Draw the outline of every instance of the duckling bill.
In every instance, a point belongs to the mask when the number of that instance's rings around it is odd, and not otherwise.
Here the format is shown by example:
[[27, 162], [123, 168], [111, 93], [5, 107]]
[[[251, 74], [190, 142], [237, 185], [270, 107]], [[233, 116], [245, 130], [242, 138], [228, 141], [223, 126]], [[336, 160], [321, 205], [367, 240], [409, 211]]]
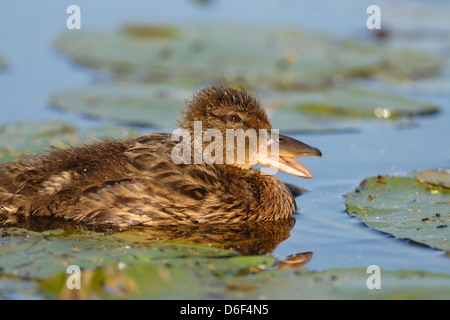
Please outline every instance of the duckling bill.
[[[264, 174], [252, 167], [257, 163], [305, 178], [312, 178], [313, 174], [308, 168], [292, 158], [322, 155], [319, 150], [292, 138], [278, 134], [272, 134], [267, 143], [269, 147], [264, 150], [259, 146], [254, 153], [246, 152], [244, 160], [219, 163], [173, 162], [172, 151], [179, 142], [172, 139], [172, 135], [167, 133], [151, 133], [135, 139], [121, 140], [107, 140], [92, 144], [38, 155], [27, 161], [0, 164], [0, 214], [63, 218], [89, 226], [108, 225], [123, 227], [139, 225], [148, 226], [187, 224], [204, 224], [237, 223], [247, 221], [270, 221], [287, 218], [296, 212], [295, 199], [286, 185], [277, 176]], [[194, 123], [200, 120], [202, 124], [202, 133], [213, 128], [225, 136], [227, 130], [267, 130], [273, 132], [272, 126], [258, 100], [245, 92], [225, 87], [210, 87], [199, 92], [187, 103], [187, 108], [179, 122], [179, 128], [194, 135]], [[227, 154], [227, 145], [216, 141], [215, 152]], [[200, 147], [205, 151], [209, 144], [205, 143]]]

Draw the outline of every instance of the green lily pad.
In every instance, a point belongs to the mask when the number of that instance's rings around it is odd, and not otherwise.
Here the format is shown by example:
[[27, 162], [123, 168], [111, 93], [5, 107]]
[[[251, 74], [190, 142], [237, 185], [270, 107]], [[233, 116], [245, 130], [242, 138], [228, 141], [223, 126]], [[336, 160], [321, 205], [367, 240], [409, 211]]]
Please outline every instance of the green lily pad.
[[[1, 276], [8, 279], [9, 284], [15, 279], [28, 279], [39, 284], [46, 279], [61, 279], [61, 275], [67, 276], [66, 270], [69, 265], [77, 265], [83, 272], [83, 289], [89, 290], [111, 288], [108, 292], [101, 294], [102, 298], [121, 297], [124, 289], [128, 298], [133, 298], [135, 293], [138, 297], [171, 298], [201, 294], [200, 289], [196, 294], [196, 288], [200, 288], [197, 280], [203, 277], [207, 279], [232, 275], [242, 275], [252, 272], [257, 272], [273, 266], [276, 259], [269, 256], [237, 256], [235, 251], [211, 247], [176, 243], [160, 243], [143, 239], [131, 241], [124, 239], [121, 234], [107, 234], [89, 231], [69, 230], [60, 230], [36, 232], [18, 228], [5, 228], [1, 231], [0, 244], [0, 256]], [[123, 284], [123, 290], [115, 292], [113, 288], [120, 289], [113, 284], [127, 278], [120, 275], [124, 269], [128, 276], [137, 279], [144, 277], [133, 284], [134, 292], [127, 292], [131, 284]], [[23, 282], [19, 280], [19, 285], [23, 287]], [[49, 290], [44, 283], [44, 291]], [[100, 280], [105, 285], [98, 285]]]
[[[225, 297], [231, 299], [276, 299], [434, 299], [430, 297], [439, 299], [450, 295], [450, 276], [446, 274], [440, 274], [421, 271], [389, 271], [381, 269], [381, 288], [370, 290], [367, 286], [368, 277], [372, 275], [365, 268], [341, 268], [337, 269], [330, 269], [319, 272], [314, 272], [304, 269], [293, 272], [281, 272], [277, 270], [269, 270], [256, 274], [251, 278], [228, 278], [224, 280], [231, 289]], [[241, 290], [246, 290], [244, 295]]]
[[101, 268], [94, 270], [83, 271], [82, 276], [81, 289], [75, 290], [68, 288], [66, 284], [67, 278], [67, 274], [62, 274], [43, 282], [40, 286], [41, 291], [50, 299], [109, 299], [144, 299], [148, 300], [163, 299], [186, 299], [186, 297], [193, 299], [201, 297], [202, 286], [197, 282], [197, 278], [194, 271], [184, 268], [177, 268], [152, 265], [139, 265], [122, 269], [116, 268]]
[[50, 102], [55, 106], [62, 109], [82, 114], [90, 117], [99, 118], [104, 118], [130, 124], [139, 125], [155, 126], [172, 130], [177, 127], [176, 117], [185, 107], [185, 99], [189, 99], [194, 92], [195, 88], [188, 88], [165, 85], [159, 85], [136, 83], [132, 84], [128, 83], [107, 83], [99, 85], [70, 90], [65, 92], [55, 94], [50, 98]]
[[450, 188], [450, 169], [427, 170], [425, 168], [424, 170], [416, 171], [411, 174], [422, 182], [424, 181], [428, 183], [449, 188]]
[[250, 85], [269, 83], [279, 87], [306, 87], [331, 84], [337, 79], [352, 77], [364, 77], [379, 73], [399, 75], [407, 78], [427, 76], [435, 74], [440, 66], [440, 60], [412, 50], [404, 51], [384, 47], [337, 40], [326, 36], [303, 33], [295, 29], [276, 29], [248, 28], [231, 26], [223, 27], [201, 26], [195, 27], [147, 26], [131, 25], [114, 31], [85, 31], [64, 33], [57, 38], [56, 43], [58, 48], [69, 55], [74, 61], [94, 68], [109, 69], [122, 73], [131, 73], [140, 78], [158, 79], [162, 78], [193, 79], [206, 83], [221, 81], [236, 81]]
[[5, 58], [1, 55], [0, 56], [0, 69], [6, 68], [7, 64], [7, 62]]
[[273, 92], [265, 92], [261, 94], [261, 99], [266, 107], [275, 127], [279, 126], [285, 130], [302, 129], [304, 122], [308, 122], [307, 128], [311, 127], [310, 131], [326, 126], [343, 129], [345, 128], [362, 129], [367, 125], [367, 121], [374, 118], [383, 119], [390, 119], [393, 124], [403, 124], [411, 120], [411, 116], [430, 114], [440, 111], [438, 107], [429, 103], [401, 96], [363, 89], [356, 87], [341, 87], [337, 88], [302, 92], [291, 91]]
[[[427, 299], [450, 297], [450, 276], [422, 271], [381, 271], [381, 290], [369, 290], [366, 285], [369, 275], [365, 268], [333, 269], [317, 272], [301, 269], [287, 270], [272, 256], [236, 256], [234, 251], [204, 246], [157, 242], [144, 239], [131, 241], [117, 234], [109, 234], [87, 231], [65, 231], [61, 230], [38, 232], [15, 228], [3, 228], [0, 234], [0, 298], [21, 298], [28, 297], [56, 299], [252, 299]], [[70, 289], [67, 285], [68, 276], [67, 269], [71, 265], [80, 266], [80, 289]]]
[[346, 269], [332, 269], [321, 272], [312, 272], [305, 270], [294, 272], [290, 270], [272, 270], [255, 271], [248, 275], [242, 275], [238, 274], [218, 277], [211, 273], [199, 273], [200, 266], [194, 266], [190, 269], [182, 268], [175, 266], [164, 267], [152, 265], [141, 265], [122, 268], [104, 268], [86, 271], [81, 274], [81, 290], [71, 290], [66, 287], [67, 274], [60, 274], [43, 282], [40, 286], [41, 290], [48, 298], [55, 299], [184, 299], [250, 299], [254, 300], [259, 299], [446, 299], [450, 297], [450, 275], [431, 273], [420, 271], [381, 271], [381, 290], [369, 290], [367, 286], [367, 280], [370, 275], [362, 268]]
[[325, 90], [317, 92], [308, 92], [296, 95], [292, 95], [294, 102], [299, 110], [309, 114], [313, 114], [319, 116], [328, 116], [348, 118], [363, 117], [388, 119], [404, 117], [410, 117], [414, 115], [421, 115], [432, 114], [438, 112], [439, 108], [433, 104], [401, 96], [374, 91], [367, 90], [354, 87], [345, 87]]
[[[377, 77], [389, 80], [400, 80], [402, 81], [407, 80], [428, 78], [437, 75], [444, 63], [443, 60], [437, 58], [413, 49], [401, 48], [400, 49], [388, 48], [380, 45], [380, 49], [377, 53], [381, 55], [380, 60], [384, 60], [388, 66], [387, 68], [381, 68], [376, 74]], [[384, 47], [387, 51], [382, 51]]]
[[[439, 110], [435, 105], [399, 96], [350, 87], [340, 88], [304, 92], [292, 91], [279, 91], [256, 89], [255, 94], [259, 97], [267, 112], [274, 128], [286, 131], [309, 132], [340, 131], [364, 127], [364, 123], [354, 122], [355, 118], [375, 118], [403, 120], [405, 118], [409, 119], [412, 115], [430, 114]], [[99, 117], [131, 124], [154, 126], [168, 130], [176, 128], [177, 124], [176, 120], [185, 106], [185, 100], [190, 98], [197, 88], [165, 84], [135, 83], [125, 83], [113, 82], [76, 89], [54, 94], [51, 98], [51, 103], [58, 108], [92, 117]]]
[[0, 264], [3, 274], [7, 274], [36, 279], [44, 279], [66, 270], [68, 265], [76, 264], [82, 269], [94, 269], [98, 267], [116, 266], [120, 263], [127, 265], [137, 265], [151, 263], [162, 265], [169, 263], [174, 259], [182, 258], [187, 261], [191, 258], [197, 257], [203, 259], [214, 257], [226, 257], [235, 255], [234, 251], [202, 246], [193, 246], [181, 244], [137, 243], [127, 241], [111, 235], [91, 231], [63, 230], [57, 230], [41, 232], [35, 232], [18, 228], [4, 228], [0, 240]]
[[[76, 89], [54, 94], [51, 98], [51, 103], [58, 108], [92, 117], [98, 117], [118, 121], [123, 123], [153, 126], [167, 130], [174, 130], [177, 126], [177, 119], [185, 108], [185, 100], [190, 98], [197, 89], [172, 85], [141, 83], [118, 83], [114, 82]], [[328, 121], [321, 119], [317, 119], [306, 114], [302, 114], [289, 105], [283, 105], [284, 100], [269, 99], [261, 101], [265, 106], [274, 127], [283, 130], [312, 132], [333, 131], [348, 129], [348, 126], [342, 125], [333, 121]]]
[[352, 216], [358, 217], [368, 226], [377, 230], [388, 233], [398, 238], [407, 239], [441, 250], [450, 251], [450, 189], [421, 182], [414, 178], [380, 176], [365, 179], [357, 189], [344, 195], [348, 213]]
[[50, 121], [48, 122], [23, 122], [0, 126], [0, 163], [3, 162], [13, 161], [25, 155], [30, 152], [37, 152], [49, 147], [54, 147], [61, 148], [86, 142], [89, 139], [99, 139], [109, 137], [123, 137], [136, 135], [125, 128], [113, 127], [94, 128], [81, 132], [79, 128], [71, 124], [59, 121]]

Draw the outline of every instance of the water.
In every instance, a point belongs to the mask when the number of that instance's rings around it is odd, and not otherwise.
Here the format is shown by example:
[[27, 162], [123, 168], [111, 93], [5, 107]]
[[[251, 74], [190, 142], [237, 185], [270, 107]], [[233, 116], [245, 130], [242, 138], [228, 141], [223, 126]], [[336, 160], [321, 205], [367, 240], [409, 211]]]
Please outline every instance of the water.
[[[448, 143], [450, 128], [450, 90], [418, 92], [412, 88], [366, 81], [364, 85], [377, 87], [389, 92], [407, 93], [437, 104], [443, 109], [438, 115], [417, 118], [415, 127], [400, 128], [377, 122], [360, 132], [308, 134], [293, 136], [322, 150], [323, 158], [308, 158], [303, 161], [317, 176], [310, 181], [279, 173], [283, 180], [306, 188], [310, 191], [298, 198], [299, 214], [290, 238], [280, 244], [273, 254], [281, 258], [299, 252], [311, 251], [315, 254], [307, 267], [313, 271], [337, 267], [366, 267], [374, 263], [384, 269], [419, 269], [449, 273], [450, 260], [442, 252], [389, 236], [366, 227], [357, 219], [346, 215], [342, 194], [354, 190], [364, 178], [380, 174], [405, 175], [417, 169], [427, 168], [450, 167], [450, 150]], [[95, 121], [55, 110], [48, 105], [48, 97], [53, 93], [96, 82], [91, 70], [73, 64], [63, 55], [55, 51], [52, 42], [57, 33], [65, 30], [67, 16], [66, 9], [72, 2], [58, 0], [38, 2], [31, 1], [0, 1], [0, 50], [9, 60], [9, 69], [0, 73], [0, 124], [31, 120], [43, 120], [57, 118], [75, 123], [82, 127], [91, 125]], [[310, 30], [324, 31], [335, 35], [360, 38], [368, 33], [365, 23], [367, 18], [366, 9], [374, 1], [320, 1], [245, 1], [214, 1], [205, 5], [186, 0], [173, 1], [129, 1], [125, 2], [97, 1], [77, 1], [82, 13], [82, 29], [116, 27], [128, 22], [172, 23], [177, 24], [198, 22], [279, 25], [294, 25]], [[382, 9], [383, 24], [395, 23], [396, 14], [402, 11], [402, 1], [385, 9], [388, 2], [377, 1]], [[449, 10], [449, 5], [438, 2], [409, 1], [405, 9], [410, 5], [440, 5]], [[432, 49], [443, 53], [448, 43], [439, 43]]]

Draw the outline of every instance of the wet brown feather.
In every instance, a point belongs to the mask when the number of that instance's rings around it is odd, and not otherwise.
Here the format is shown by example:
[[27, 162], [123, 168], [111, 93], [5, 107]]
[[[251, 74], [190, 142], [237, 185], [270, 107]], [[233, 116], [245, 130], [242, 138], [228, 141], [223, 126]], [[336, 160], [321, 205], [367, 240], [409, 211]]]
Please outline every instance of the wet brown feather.
[[[266, 221], [290, 217], [295, 211], [295, 204], [292, 194], [282, 181], [271, 175], [261, 175], [258, 170], [246, 170], [232, 165], [174, 164], [171, 159], [171, 150], [178, 143], [171, 140], [170, 134], [154, 133], [132, 140], [108, 140], [80, 147], [54, 151], [30, 161], [4, 164], [0, 166], [0, 213], [11, 215], [47, 216], [64, 218], [88, 225], [110, 224], [114, 226], [235, 223], [245, 221]], [[272, 128], [259, 102], [243, 92], [226, 88], [209, 88], [196, 95], [192, 101], [187, 103], [188, 110], [180, 124], [182, 128], [192, 129], [190, 124], [194, 120], [202, 120], [207, 126], [225, 126], [218, 120], [231, 111], [240, 114], [247, 119], [244, 125], [253, 128]]]

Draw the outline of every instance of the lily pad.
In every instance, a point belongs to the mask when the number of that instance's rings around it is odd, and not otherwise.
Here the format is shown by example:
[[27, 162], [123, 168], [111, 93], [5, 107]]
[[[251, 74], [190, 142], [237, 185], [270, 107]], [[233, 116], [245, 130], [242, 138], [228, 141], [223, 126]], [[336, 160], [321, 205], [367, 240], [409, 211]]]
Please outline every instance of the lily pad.
[[75, 33], [70, 32], [60, 35], [56, 41], [57, 47], [70, 56], [74, 61], [94, 68], [107, 69], [122, 73], [131, 73], [140, 78], [149, 79], [172, 78], [196, 79], [202, 82], [236, 81], [250, 85], [270, 83], [278, 87], [307, 87], [332, 84], [337, 79], [352, 77], [366, 77], [380, 72], [398, 75], [409, 78], [427, 76], [435, 74], [440, 66], [440, 60], [415, 51], [401, 51], [376, 45], [361, 44], [350, 41], [342, 41], [321, 35], [309, 34], [288, 28], [270, 29], [229, 26], [225, 27], [209, 26], [185, 27], [133, 25], [126, 26], [119, 30], [105, 31], [82, 31]]
[[370, 275], [362, 268], [346, 269], [332, 269], [321, 272], [281, 270], [261, 270], [257, 268], [249, 275], [237, 274], [217, 277], [209, 273], [197, 273], [201, 266], [194, 266], [190, 269], [182, 268], [175, 266], [165, 267], [150, 265], [141, 265], [122, 268], [104, 268], [82, 272], [81, 290], [71, 290], [66, 287], [67, 275], [61, 274], [42, 282], [40, 287], [45, 296], [52, 299], [184, 299], [248, 299], [254, 300], [259, 299], [446, 299], [450, 297], [450, 275], [431, 273], [420, 271], [382, 271], [381, 284], [381, 290], [369, 290], [367, 286], [367, 280]]
[[190, 99], [195, 89], [174, 86], [137, 83], [107, 83], [98, 85], [75, 89], [55, 94], [50, 98], [50, 102], [55, 106], [62, 109], [82, 114], [90, 117], [99, 118], [104, 118], [130, 124], [139, 125], [155, 126], [174, 130], [177, 126], [176, 117], [185, 107], [185, 100]]
[[160, 266], [173, 261], [171, 259], [182, 258], [187, 261], [192, 261], [186, 258], [198, 257], [204, 259], [214, 257], [224, 257], [236, 255], [234, 251], [202, 246], [192, 246], [180, 244], [136, 243], [130, 242], [111, 235], [89, 231], [67, 230], [60, 230], [46, 231], [41, 233], [18, 228], [3, 229], [0, 241], [0, 264], [3, 274], [7, 274], [36, 279], [44, 279], [66, 270], [68, 265], [76, 264], [82, 269], [94, 269], [98, 267], [116, 266], [120, 263], [128, 265], [145, 264], [151, 262]]
[[[385, 78], [388, 80], [402, 80], [400, 81], [427, 78], [437, 75], [444, 63], [441, 59], [413, 49], [403, 48], [397, 49], [380, 46], [379, 55], [381, 53], [380, 60], [384, 59], [388, 67], [386, 68], [382, 68], [376, 73], [376, 77]], [[387, 51], [382, 51], [384, 47]]]
[[339, 88], [326, 90], [319, 92], [312, 92], [304, 93], [302, 96], [298, 95], [297, 108], [302, 111], [308, 113], [325, 116], [358, 117], [372, 117], [386, 119], [405, 117], [410, 117], [414, 115], [423, 115], [435, 113], [440, 109], [431, 103], [429, 103], [401, 96], [362, 89], [353, 87], [347, 88]]
[[396, 125], [412, 124], [412, 116], [431, 114], [439, 111], [438, 107], [433, 104], [398, 95], [383, 93], [355, 87], [342, 87], [301, 92], [295, 91], [282, 91], [278, 92], [262, 91], [260, 97], [264, 104], [275, 127], [286, 130], [299, 131], [306, 130], [312, 132], [328, 127], [336, 130], [357, 129], [364, 129], [372, 119], [389, 119], [391, 124]]
[[[255, 94], [259, 97], [267, 112], [274, 128], [286, 131], [307, 132], [341, 131], [364, 127], [364, 123], [355, 123], [354, 119], [369, 118], [396, 119], [397, 121], [409, 118], [414, 115], [430, 114], [439, 110], [435, 105], [400, 96], [361, 89], [354, 87], [346, 87], [303, 92], [293, 91], [275, 91], [268, 89], [254, 89]], [[135, 83], [125, 83], [113, 82], [76, 89], [54, 94], [51, 98], [51, 103], [58, 108], [92, 117], [97, 117], [119, 121], [123, 123], [153, 126], [172, 131], [177, 125], [176, 119], [185, 107], [185, 100], [190, 98], [197, 88], [165, 84]]]
[[5, 58], [1, 55], [0, 56], [0, 69], [2, 69], [6, 67], [7, 66], [7, 62]]
[[121, 269], [117, 268], [101, 268], [94, 270], [83, 271], [80, 285], [81, 289], [77, 290], [69, 289], [66, 284], [67, 278], [67, 274], [61, 274], [49, 280], [44, 281], [40, 286], [41, 291], [50, 299], [109, 299], [144, 299], [148, 300], [163, 299], [187, 299], [197, 299], [201, 297], [202, 287], [198, 282], [194, 271], [185, 268], [175, 267], [168, 267], [153, 265], [140, 265]]
[[445, 187], [450, 189], [450, 169], [427, 170], [425, 168], [424, 170], [416, 171], [412, 173], [412, 175], [422, 182], [426, 182], [432, 184]]
[[365, 179], [355, 191], [344, 195], [348, 213], [352, 216], [360, 218], [363, 223], [372, 228], [392, 235], [399, 238], [411, 240], [433, 248], [450, 251], [450, 189], [421, 182], [414, 178], [380, 176]]
[[[439, 274], [420, 271], [389, 271], [381, 269], [381, 290], [370, 290], [367, 286], [369, 275], [366, 268], [343, 268], [341, 269], [330, 269], [319, 272], [314, 272], [304, 269], [293, 272], [265, 271], [254, 275], [252, 279], [246, 278], [239, 279], [235, 277], [224, 279], [229, 287], [234, 289], [234, 292], [230, 290], [226, 297], [230, 299], [283, 299], [432, 299], [431, 297], [439, 299], [450, 294], [450, 276], [446, 274]], [[244, 296], [239, 289], [247, 289]]]
[[30, 152], [35, 152], [42, 151], [43, 148], [54, 147], [61, 148], [86, 142], [86, 139], [99, 139], [109, 137], [123, 137], [135, 135], [136, 134], [126, 128], [112, 127], [94, 128], [81, 132], [79, 128], [71, 124], [55, 120], [47, 122], [23, 122], [0, 126], [0, 162], [14, 161]]
[[[123, 238], [120, 233], [116, 235], [88, 231], [72, 230], [60, 230], [36, 232], [18, 228], [5, 228], [1, 230], [0, 245], [0, 265], [2, 278], [8, 279], [9, 287], [13, 286], [14, 279], [18, 279], [18, 285], [23, 286], [23, 278], [40, 284], [44, 279], [67, 277], [66, 268], [74, 264], [82, 270], [83, 288], [88, 291], [110, 289], [99, 296], [103, 298], [122, 297], [124, 292], [128, 298], [138, 297], [169, 298], [191, 297], [201, 294], [198, 280], [204, 278], [211, 280], [225, 276], [258, 272], [275, 264], [276, 258], [268, 256], [237, 256], [235, 251], [211, 247], [176, 243], [160, 243], [143, 239], [130, 241]], [[129, 281], [121, 287], [113, 285], [129, 277], [136, 279], [139, 283], [132, 281], [133, 292], [128, 292], [131, 285]], [[63, 289], [68, 290], [64, 280]], [[127, 276], [121, 275], [124, 269]], [[105, 284], [99, 286], [98, 280]], [[45, 291], [50, 289], [44, 284]], [[7, 293], [11, 294], [10, 288]]]
[[[202, 246], [155, 242], [143, 239], [130, 241], [118, 235], [86, 231], [57, 231], [36, 232], [14, 228], [5, 228], [1, 230], [0, 245], [0, 298], [27, 297], [57, 299], [254, 299], [369, 299], [429, 299], [450, 297], [450, 276], [420, 271], [382, 271], [381, 290], [369, 290], [366, 284], [369, 276], [365, 268], [345, 269], [332, 269], [319, 272], [298, 269], [302, 264], [286, 271], [286, 263], [279, 262], [272, 256], [237, 256], [234, 251]], [[70, 289], [67, 285], [68, 276], [67, 269], [71, 265], [80, 266], [80, 289]], [[299, 259], [299, 254], [287, 259], [288, 263]]]
[[[123, 123], [153, 126], [171, 131], [177, 127], [177, 119], [185, 108], [185, 100], [190, 99], [197, 88], [180, 87], [175, 85], [170, 85], [143, 83], [119, 83], [113, 82], [82, 88], [70, 90], [52, 95], [51, 102], [54, 106], [65, 110], [82, 114], [91, 117], [98, 117], [118, 121]], [[262, 101], [268, 113], [274, 127], [283, 130], [312, 132], [345, 130], [349, 127], [335, 122], [315, 118], [301, 113], [290, 105], [282, 105], [285, 101], [268, 98]]]

